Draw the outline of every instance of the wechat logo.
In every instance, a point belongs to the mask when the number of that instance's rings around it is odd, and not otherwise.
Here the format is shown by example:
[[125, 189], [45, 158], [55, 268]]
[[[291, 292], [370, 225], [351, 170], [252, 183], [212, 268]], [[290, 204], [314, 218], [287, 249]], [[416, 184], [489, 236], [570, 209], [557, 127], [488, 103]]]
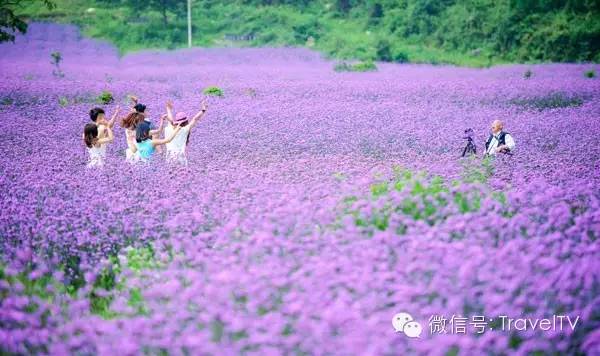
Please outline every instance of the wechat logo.
[[402, 312], [395, 315], [392, 320], [392, 324], [396, 332], [400, 332], [404, 333], [407, 337], [412, 338], [419, 338], [422, 332], [422, 326], [416, 321], [413, 318], [410, 314], [405, 312]]

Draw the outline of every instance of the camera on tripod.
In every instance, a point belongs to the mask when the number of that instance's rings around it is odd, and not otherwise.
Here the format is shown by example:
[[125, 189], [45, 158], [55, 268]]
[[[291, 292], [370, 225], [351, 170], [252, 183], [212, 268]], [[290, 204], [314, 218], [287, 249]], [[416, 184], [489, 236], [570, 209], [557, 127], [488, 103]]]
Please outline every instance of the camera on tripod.
[[463, 150], [462, 157], [464, 157], [468, 155], [475, 155], [477, 154], [476, 150], [476, 146], [474, 142], [473, 135], [474, 137], [474, 132], [472, 128], [469, 128], [464, 131], [465, 136], [463, 138], [467, 140], [467, 144]]

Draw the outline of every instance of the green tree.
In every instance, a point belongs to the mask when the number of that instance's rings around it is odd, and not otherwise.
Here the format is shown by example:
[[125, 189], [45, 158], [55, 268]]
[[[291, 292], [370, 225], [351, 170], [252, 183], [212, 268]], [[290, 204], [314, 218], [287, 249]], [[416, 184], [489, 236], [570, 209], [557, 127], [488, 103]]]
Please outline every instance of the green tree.
[[335, 3], [335, 10], [343, 14], [347, 14], [350, 10], [352, 6], [352, 5], [350, 0], [336, 0]]
[[[0, 0], [0, 42], [15, 41], [15, 32], [26, 33], [27, 29], [27, 24], [22, 17], [14, 13], [26, 1], [22, 0]], [[55, 4], [49, 0], [40, 0], [50, 9], [54, 9]]]
[[144, 11], [150, 11], [152, 10], [157, 11], [161, 14], [164, 27], [168, 27], [168, 13], [171, 12], [180, 15], [184, 15], [187, 10], [187, 2], [184, 0], [146, 0], [142, 1], [138, 0], [100, 0], [104, 3], [120, 6], [126, 6], [130, 8], [132, 12], [138, 15], [142, 15]]

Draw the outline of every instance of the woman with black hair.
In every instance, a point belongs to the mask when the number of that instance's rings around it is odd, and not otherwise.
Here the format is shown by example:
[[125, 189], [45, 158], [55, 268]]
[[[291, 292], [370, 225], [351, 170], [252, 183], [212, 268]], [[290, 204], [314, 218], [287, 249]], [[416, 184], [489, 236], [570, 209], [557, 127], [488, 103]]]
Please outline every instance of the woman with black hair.
[[[117, 117], [120, 111], [120, 107], [118, 105], [110, 120], [107, 120], [104, 109], [97, 107], [90, 110], [89, 115], [91, 122], [87, 125], [95, 125], [97, 128], [97, 136], [100, 140], [108, 137], [108, 133], [107, 130], [112, 128]], [[105, 145], [103, 143], [99, 149], [98, 153], [102, 155], [104, 160], [106, 149]], [[85, 141], [85, 133], [82, 137]]]
[[[132, 110], [131, 112], [137, 113], [143, 115], [143, 120], [149, 124], [151, 131], [151, 135], [154, 140], [159, 138], [163, 128], [163, 121], [165, 117], [161, 116], [161, 120], [158, 129], [152, 126], [152, 122], [147, 112], [147, 106], [139, 102], [139, 98], [135, 96], [131, 95], [129, 97], [133, 104]], [[162, 150], [161, 145], [156, 148], [160, 153]]]
[[137, 125], [136, 130], [136, 143], [134, 152], [141, 161], [148, 162], [152, 157], [157, 148], [172, 141], [175, 137], [181, 128], [180, 126], [177, 126], [170, 136], [162, 139], [158, 138], [153, 138], [151, 132], [150, 124], [145, 121], [143, 121]]
[[89, 154], [89, 160], [87, 166], [88, 168], [101, 167], [104, 165], [105, 155], [105, 145], [113, 141], [113, 135], [111, 127], [107, 126], [105, 130], [107, 136], [99, 139], [99, 133], [98, 126], [94, 123], [88, 123], [84, 128], [83, 138]]

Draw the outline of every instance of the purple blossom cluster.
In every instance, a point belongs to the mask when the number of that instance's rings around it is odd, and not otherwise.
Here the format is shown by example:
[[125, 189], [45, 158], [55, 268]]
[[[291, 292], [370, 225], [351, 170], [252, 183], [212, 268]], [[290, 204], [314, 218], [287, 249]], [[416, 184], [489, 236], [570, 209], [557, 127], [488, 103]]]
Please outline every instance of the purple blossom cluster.
[[[446, 66], [379, 64], [377, 73], [339, 73], [315, 52], [292, 48], [230, 49], [194, 49], [169, 52], [145, 51], [120, 57], [112, 46], [81, 37], [76, 27], [51, 24], [31, 24], [28, 34], [0, 47], [0, 349], [6, 353], [93, 354], [464, 354], [600, 354], [600, 150], [597, 137], [600, 112], [600, 81], [583, 77], [584, 71], [599, 66], [578, 64], [516, 65], [479, 69]], [[208, 98], [209, 111], [191, 134], [186, 167], [155, 160], [150, 165], [131, 165], [125, 161], [125, 132], [117, 127], [103, 169], [86, 169], [87, 154], [80, 137], [95, 96], [108, 89], [117, 101], [104, 107], [108, 115], [132, 93], [143, 101], [156, 124], [168, 98], [188, 113], [199, 109], [204, 87], [219, 86], [225, 95]], [[575, 329], [487, 330], [483, 333], [433, 333], [427, 322], [432, 315], [527, 318], [580, 317]], [[518, 144], [514, 155], [483, 164], [478, 160], [461, 160], [464, 130], [471, 127], [480, 150], [493, 119], [501, 119]], [[407, 311], [424, 326], [421, 338], [410, 338], [393, 330], [392, 316]], [[558, 93], [582, 99], [578, 105], [541, 109], [515, 104]], [[50, 52], [61, 52], [63, 78], [53, 77]], [[467, 173], [480, 170], [485, 179], [470, 181]], [[536, 75], [523, 79], [528, 68]]]

